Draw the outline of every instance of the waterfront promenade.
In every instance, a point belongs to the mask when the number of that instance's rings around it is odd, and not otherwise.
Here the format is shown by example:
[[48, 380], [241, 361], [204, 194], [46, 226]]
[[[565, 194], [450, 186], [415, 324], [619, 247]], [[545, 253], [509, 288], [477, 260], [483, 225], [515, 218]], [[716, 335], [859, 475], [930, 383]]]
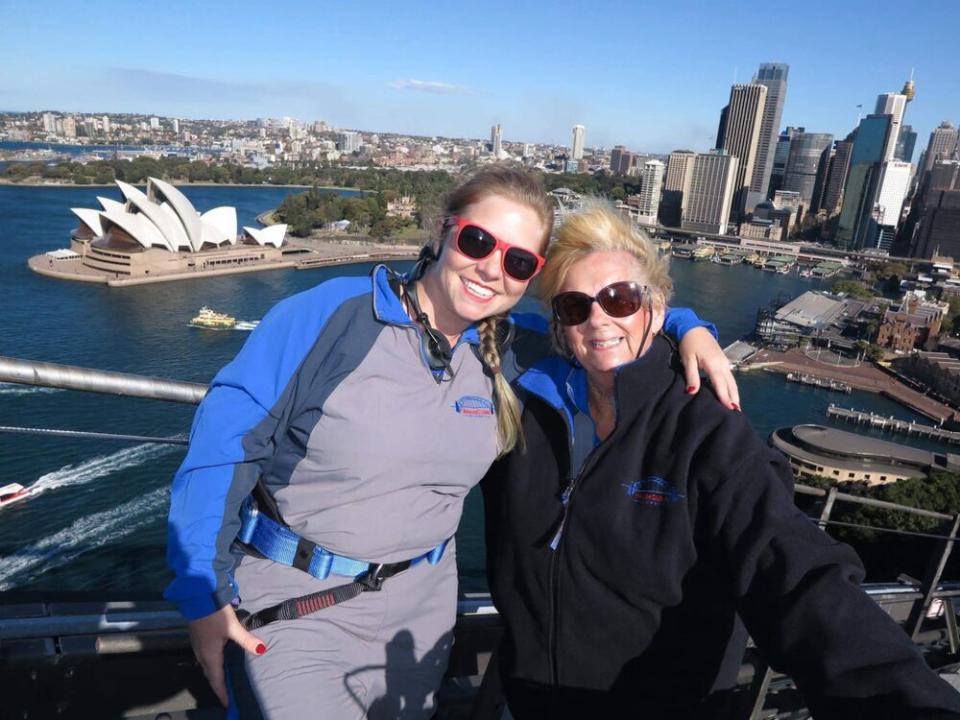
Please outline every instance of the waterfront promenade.
[[944, 422], [954, 417], [954, 409], [904, 385], [872, 364], [865, 362], [853, 367], [833, 364], [812, 358], [797, 349], [781, 352], [766, 349], [759, 351], [743, 365], [743, 369], [755, 368], [783, 374], [796, 372], [844, 382], [856, 389], [883, 394], [916, 412], [937, 422]]

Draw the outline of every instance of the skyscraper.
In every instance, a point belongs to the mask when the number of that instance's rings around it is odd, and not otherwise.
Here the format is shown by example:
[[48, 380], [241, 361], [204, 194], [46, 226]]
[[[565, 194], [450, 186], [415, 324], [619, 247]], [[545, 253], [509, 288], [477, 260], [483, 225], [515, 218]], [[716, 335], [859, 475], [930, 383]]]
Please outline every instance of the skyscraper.
[[894, 159], [906, 162], [912, 162], [917, 136], [911, 125], [902, 124], [894, 155]]
[[837, 242], [845, 248], [859, 249], [869, 245], [868, 236], [869, 223], [877, 190], [881, 165], [890, 132], [891, 116], [887, 114], [871, 114], [860, 121], [852, 152], [850, 166], [844, 190], [843, 203], [836, 236]]
[[655, 225], [657, 221], [665, 166], [661, 161], [653, 159], [645, 162], [640, 172], [641, 186], [638, 221], [645, 225]]
[[584, 153], [586, 129], [584, 125], [573, 125], [572, 134], [572, 159], [579, 160], [583, 158]]
[[835, 142], [834, 152], [827, 175], [823, 199], [819, 209], [824, 210], [829, 218], [840, 213], [844, 187], [846, 183], [856, 132], [852, 131], [844, 140]]
[[767, 89], [763, 112], [758, 148], [746, 204], [746, 210], [751, 212], [755, 205], [767, 198], [783, 108], [786, 96], [789, 65], [782, 63], [762, 63], [753, 83], [764, 85]]
[[907, 96], [899, 93], [883, 93], [878, 96], [875, 110], [875, 114], [886, 114], [891, 115], [891, 123], [887, 141], [883, 154], [882, 162], [893, 160], [907, 103]]
[[756, 84], [738, 85], [732, 86], [730, 95], [722, 149], [739, 160], [731, 209], [731, 220], [738, 223], [743, 216], [747, 203], [747, 196], [753, 176], [754, 167], [757, 160], [764, 108], [768, 91], [765, 85]]
[[683, 210], [688, 202], [696, 155], [693, 151], [685, 150], [677, 150], [670, 154], [667, 162], [662, 196], [659, 211], [661, 223], [673, 227], [680, 227]]
[[686, 230], [716, 234], [725, 234], [739, 175], [738, 170], [739, 158], [720, 150], [705, 154], [697, 154], [694, 161], [689, 194], [689, 198], [685, 203], [681, 224], [682, 229]]
[[910, 163], [894, 160], [882, 163], [878, 186], [877, 197], [871, 216], [871, 226], [868, 231], [866, 246], [879, 248], [890, 251], [909, 187], [912, 167]]
[[957, 150], [958, 140], [958, 131], [950, 121], [943, 121], [931, 134], [925, 156], [924, 171], [932, 170], [935, 162], [946, 159], [953, 159]]
[[784, 131], [779, 134], [775, 148], [773, 158], [773, 163], [767, 193], [767, 198], [772, 198], [774, 193], [783, 188], [783, 178], [789, 156], [792, 138], [799, 132], [804, 132], [805, 128], [801, 127], [797, 128], [789, 125]]
[[632, 154], [623, 145], [617, 145], [611, 150], [610, 172], [615, 175], [626, 175], [630, 167], [631, 157]]
[[819, 169], [825, 155], [829, 159], [829, 150], [833, 141], [833, 135], [824, 133], [811, 133], [801, 132], [795, 134], [791, 140], [790, 151], [784, 175], [782, 190], [799, 192], [802, 209], [800, 214], [805, 215], [811, 208], [815, 183]]
[[497, 124], [491, 127], [491, 152], [496, 157], [500, 156], [502, 148], [502, 129], [500, 124]]
[[921, 196], [914, 201], [918, 221], [915, 234], [906, 240], [910, 241], [909, 256], [930, 258], [934, 255], [960, 257], [960, 162], [949, 160], [941, 160], [936, 163], [927, 176]]

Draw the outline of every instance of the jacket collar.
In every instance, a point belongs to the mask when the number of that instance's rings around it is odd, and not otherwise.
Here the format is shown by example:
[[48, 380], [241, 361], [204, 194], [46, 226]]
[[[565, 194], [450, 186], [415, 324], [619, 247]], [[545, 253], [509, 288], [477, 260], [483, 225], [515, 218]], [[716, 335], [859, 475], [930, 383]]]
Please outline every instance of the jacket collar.
[[[616, 370], [615, 390], [619, 412], [644, 406], [659, 399], [676, 377], [677, 361], [671, 341], [661, 335], [657, 335], [646, 353], [640, 358], [624, 365]], [[538, 362], [519, 378], [518, 383], [525, 390], [537, 396], [564, 415], [570, 426], [573, 427], [573, 415], [586, 409], [586, 370], [556, 355]]]
[[[371, 274], [373, 289], [373, 310], [375, 318], [379, 321], [388, 324], [400, 326], [414, 326], [415, 324], [408, 315], [396, 288], [408, 280], [408, 274], [399, 273], [382, 264], [374, 267]], [[475, 326], [471, 324], [461, 335], [458, 344], [467, 343], [478, 346], [480, 342], [479, 334]]]

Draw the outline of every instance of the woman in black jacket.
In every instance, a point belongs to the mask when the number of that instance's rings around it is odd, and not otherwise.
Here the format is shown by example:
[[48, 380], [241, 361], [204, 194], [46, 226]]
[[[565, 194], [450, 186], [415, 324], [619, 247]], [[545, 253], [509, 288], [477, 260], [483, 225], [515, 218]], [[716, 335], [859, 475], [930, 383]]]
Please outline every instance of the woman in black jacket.
[[540, 288], [553, 310], [554, 339], [562, 355], [541, 363], [520, 379], [526, 395], [523, 428], [527, 448], [498, 461], [484, 482], [491, 591], [507, 628], [499, 657], [509, 706], [516, 719], [547, 717], [725, 718], [745, 642], [738, 616], [774, 668], [793, 676], [816, 718], [960, 718], [960, 695], [930, 671], [908, 637], [859, 587], [864, 571], [853, 550], [822, 533], [792, 502], [792, 476], [785, 458], [759, 440], [741, 413], [725, 409], [708, 394], [688, 395], [672, 344], [658, 334], [671, 288], [665, 265], [647, 240], [606, 207], [596, 206], [566, 220], [550, 249]]

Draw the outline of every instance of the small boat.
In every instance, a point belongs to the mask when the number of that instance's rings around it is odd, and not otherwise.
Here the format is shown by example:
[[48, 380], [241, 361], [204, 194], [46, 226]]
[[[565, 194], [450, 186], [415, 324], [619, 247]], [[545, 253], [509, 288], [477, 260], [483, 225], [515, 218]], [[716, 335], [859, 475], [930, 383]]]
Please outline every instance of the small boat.
[[704, 245], [696, 248], [692, 254], [691, 259], [696, 262], [708, 260], [714, 257], [715, 254], [715, 250], [712, 246]]
[[0, 507], [2, 507], [22, 499], [28, 496], [30, 490], [22, 485], [17, 483], [11, 483], [0, 487]]
[[189, 326], [211, 329], [230, 329], [234, 327], [237, 322], [235, 317], [225, 314], [216, 312], [207, 306], [203, 306], [200, 310], [197, 316], [190, 320]]

